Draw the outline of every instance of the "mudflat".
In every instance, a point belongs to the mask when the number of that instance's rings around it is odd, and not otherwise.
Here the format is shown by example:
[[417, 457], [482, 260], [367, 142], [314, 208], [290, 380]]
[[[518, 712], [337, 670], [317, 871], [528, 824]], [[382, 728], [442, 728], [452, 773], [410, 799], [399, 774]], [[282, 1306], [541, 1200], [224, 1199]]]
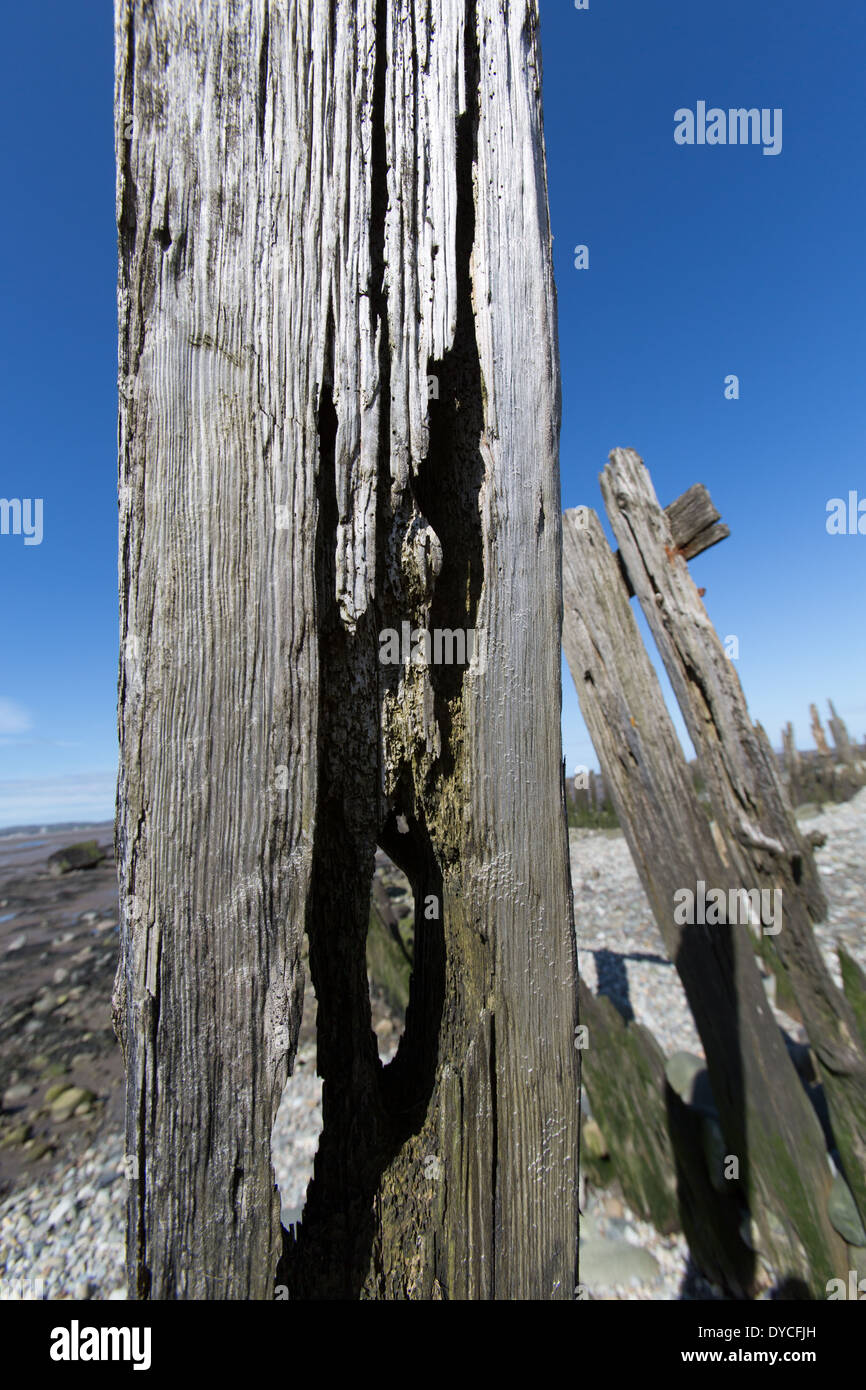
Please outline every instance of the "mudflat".
[[[123, 1074], [121, 1053], [111, 1023], [110, 1002], [119, 949], [117, 894], [112, 822], [44, 828], [25, 827], [0, 833], [0, 1193], [4, 1195], [22, 1180], [30, 1184], [57, 1164], [70, 1163], [107, 1127], [116, 1132], [123, 1124]], [[95, 841], [103, 856], [97, 865], [60, 872], [50, 857], [71, 845]]]

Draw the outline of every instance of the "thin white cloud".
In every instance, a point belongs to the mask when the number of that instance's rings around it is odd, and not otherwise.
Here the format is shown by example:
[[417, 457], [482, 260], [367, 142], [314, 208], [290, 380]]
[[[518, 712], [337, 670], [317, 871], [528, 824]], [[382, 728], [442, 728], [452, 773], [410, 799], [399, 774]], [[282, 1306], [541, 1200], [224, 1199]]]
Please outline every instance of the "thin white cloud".
[[27, 732], [32, 726], [32, 720], [28, 711], [14, 701], [0, 697], [0, 735], [16, 735]]
[[116, 776], [114, 770], [96, 773], [76, 774], [52, 778], [11, 780], [0, 781], [0, 829], [18, 825], [44, 825], [69, 821], [98, 822], [114, 819]]

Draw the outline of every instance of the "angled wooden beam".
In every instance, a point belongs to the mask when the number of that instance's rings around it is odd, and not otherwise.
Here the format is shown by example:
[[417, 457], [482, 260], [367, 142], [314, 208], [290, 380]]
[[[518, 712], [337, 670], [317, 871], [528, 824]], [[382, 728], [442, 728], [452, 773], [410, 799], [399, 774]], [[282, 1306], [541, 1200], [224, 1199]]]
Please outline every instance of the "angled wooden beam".
[[715, 816], [743, 887], [782, 893], [783, 925], [771, 941], [785, 970], [820, 1067], [839, 1153], [862, 1217], [866, 1220], [866, 1057], [850, 1005], [832, 980], [812, 931], [812, 925], [827, 909], [811, 846], [800, 831], [784, 791], [775, 756], [762, 726], [753, 724], [739, 679], [707, 614], [683, 557], [676, 552], [669, 522], [656, 497], [648, 470], [634, 451], [616, 449], [602, 475], [601, 485], [608, 516], [640, 603], [664, 663], [707, 782]]
[[[680, 975], [704, 1046], [722, 1127], [732, 1154], [739, 1155], [740, 1179], [761, 1234], [761, 1247], [778, 1271], [797, 1276], [817, 1295], [845, 1262], [845, 1250], [825, 1213], [831, 1182], [820, 1125], [796, 1075], [765, 999], [748, 925], [679, 925], [674, 914], [678, 892], [696, 892], [698, 881], [724, 893], [727, 904], [740, 887], [735, 870], [721, 859], [695, 793], [692, 778], [614, 559], [596, 514], [586, 508], [563, 517], [563, 646], [589, 732], [640, 877], [671, 960]], [[740, 1279], [746, 1277], [742, 1260], [728, 1267]], [[594, 1064], [590, 1042], [585, 1068], [591, 1079]]]

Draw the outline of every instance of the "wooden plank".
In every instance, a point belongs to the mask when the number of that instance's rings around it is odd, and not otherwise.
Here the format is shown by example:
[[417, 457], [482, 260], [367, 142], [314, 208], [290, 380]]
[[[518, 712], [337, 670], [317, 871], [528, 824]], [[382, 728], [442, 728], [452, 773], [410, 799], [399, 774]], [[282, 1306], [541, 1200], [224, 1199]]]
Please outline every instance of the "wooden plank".
[[817, 1292], [846, 1256], [825, 1215], [830, 1178], [820, 1126], [796, 1075], [765, 999], [747, 926], [678, 925], [673, 912], [681, 889], [697, 893], [698, 881], [728, 893], [739, 886], [734, 872], [722, 862], [694, 790], [691, 775], [636, 624], [616, 563], [595, 513], [582, 508], [563, 517], [563, 645], [588, 729], [640, 877], [670, 957], [682, 979], [706, 1053], [709, 1072], [730, 1152], [740, 1156], [741, 1179], [762, 1234], [762, 1246], [780, 1271], [795, 1272]]
[[705, 777], [713, 806], [741, 884], [748, 889], [782, 892], [783, 925], [772, 945], [785, 969], [820, 1066], [837, 1144], [861, 1213], [866, 1215], [866, 1058], [850, 1006], [829, 975], [812, 932], [811, 921], [826, 909], [810, 845], [800, 832], [783, 789], [774, 755], [762, 727], [752, 724], [741, 685], [701, 601], [683, 558], [675, 553], [668, 521], [657, 500], [647, 468], [633, 450], [614, 450], [600, 480], [606, 508], [633, 585], [664, 662]]
[[[116, 0], [122, 610], [120, 849], [124, 951], [115, 1004], [130, 1076], [126, 1134], [133, 1167], [129, 1260], [133, 1293], [146, 1298], [270, 1298], [276, 1277], [296, 1297], [571, 1299], [576, 1271], [578, 1098], [576, 966], [560, 776], [560, 642], [559, 382], [535, 5], [401, 3], [243, 0], [185, 7]], [[308, 927], [325, 1125], [297, 1238], [283, 1240], [269, 1154], [270, 1130], [294, 1053], [302, 1000], [300, 938]], [[419, 909], [411, 997], [399, 1053], [383, 1070], [372, 1031], [364, 955], [376, 843], [408, 873]], [[411, 627], [476, 633], [478, 654], [470, 664], [383, 664], [381, 633]]]
[[677, 546], [683, 546], [689, 539], [721, 519], [720, 514], [713, 503], [708, 491], [703, 484], [698, 483], [693, 485], [665, 508], [674, 538]]
[[814, 703], [810, 705], [811, 730], [818, 752], [830, 758], [830, 751], [817, 707]]
[[[730, 536], [730, 528], [720, 522], [720, 515], [712, 502], [709, 492], [703, 484], [694, 484], [665, 508], [671, 529], [672, 543], [687, 561]], [[626, 569], [623, 564], [622, 571], [629, 597], [634, 596]]]
[[690, 540], [680, 546], [684, 559], [689, 560], [730, 536], [729, 526], [722, 524], [710, 526], [694, 535]]
[[836, 752], [837, 758], [848, 767], [854, 767], [856, 760], [845, 723], [837, 713], [832, 700], [828, 700], [830, 712], [829, 725]]

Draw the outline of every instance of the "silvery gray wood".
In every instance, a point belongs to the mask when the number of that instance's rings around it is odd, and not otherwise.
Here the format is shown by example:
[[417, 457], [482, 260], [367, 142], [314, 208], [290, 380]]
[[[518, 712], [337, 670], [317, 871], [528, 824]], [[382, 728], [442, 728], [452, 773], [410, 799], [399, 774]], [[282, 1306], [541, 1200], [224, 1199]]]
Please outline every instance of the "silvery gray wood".
[[[670, 526], [673, 546], [688, 560], [730, 536], [730, 530], [726, 525], [720, 524], [720, 516], [705, 486], [701, 484], [695, 484], [666, 507], [665, 512]], [[634, 595], [626, 570], [617, 551], [617, 556], [629, 598]]]
[[[536, 4], [407, 0], [215, 1], [207, 6], [116, 0], [117, 203], [119, 230], [121, 589], [119, 852], [124, 942], [114, 1004], [128, 1071], [127, 1141], [131, 1171], [129, 1267], [132, 1294], [152, 1298], [271, 1298], [275, 1277], [295, 1297], [570, 1299], [576, 1271], [578, 1088], [576, 972], [560, 773], [559, 376], [542, 128]], [[271, 1126], [294, 1055], [302, 1000], [301, 938], [306, 928], [318, 1005], [318, 1067], [324, 1078], [324, 1130], [298, 1239], [283, 1239], [268, 1147]], [[371, 1030], [364, 953], [376, 843], [410, 874], [418, 923], [413, 989], [401, 1051], [383, 1071]], [[378, 633], [406, 619], [415, 627], [476, 629], [480, 648], [469, 669], [382, 666]]]

